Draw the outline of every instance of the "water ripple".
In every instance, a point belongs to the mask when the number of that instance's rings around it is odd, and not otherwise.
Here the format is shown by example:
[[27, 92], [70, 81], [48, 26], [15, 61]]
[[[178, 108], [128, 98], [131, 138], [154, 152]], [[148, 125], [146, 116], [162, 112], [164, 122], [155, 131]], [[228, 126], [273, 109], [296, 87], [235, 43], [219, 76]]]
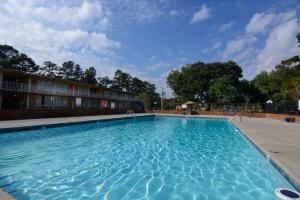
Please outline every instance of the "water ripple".
[[274, 189], [278, 187], [292, 187], [270, 164], [262, 155], [245, 140], [241, 134], [225, 120], [220, 120], [168, 117], [146, 117], [133, 120], [121, 120], [70, 126], [27, 131], [0, 135], [0, 186], [19, 199], [36, 199], [40, 200], [53, 199], [159, 199], [251, 199], [274, 199]]

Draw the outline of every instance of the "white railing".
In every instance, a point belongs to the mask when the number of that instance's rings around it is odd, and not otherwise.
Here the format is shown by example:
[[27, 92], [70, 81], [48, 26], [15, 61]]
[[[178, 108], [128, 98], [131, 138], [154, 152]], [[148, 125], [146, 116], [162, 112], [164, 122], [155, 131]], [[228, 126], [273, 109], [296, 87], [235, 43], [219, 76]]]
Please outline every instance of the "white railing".
[[43, 87], [36, 85], [31, 85], [31, 92], [35, 92], [46, 93], [51, 93], [51, 95], [54, 91], [52, 87], [51, 88], [49, 87]]
[[17, 91], [28, 91], [28, 84], [19, 82], [7, 81], [3, 81], [2, 84], [2, 89]]
[[[56, 94], [64, 94], [73, 95], [73, 90], [69, 89], [65, 91], [59, 90], [57, 91], [53, 89], [55, 88], [43, 87], [39, 87], [36, 85], [31, 85], [30, 91], [29, 92], [29, 87], [28, 84], [19, 82], [9, 81], [3, 81], [2, 84], [2, 89], [14, 91], [18, 91], [39, 93]], [[107, 99], [111, 100], [130, 101], [139, 101], [139, 99], [137, 96], [131, 97], [133, 96], [122, 96], [114, 94], [104, 93], [91, 93], [88, 91], [75, 91], [74, 97], [75, 96], [80, 96], [93, 97]]]

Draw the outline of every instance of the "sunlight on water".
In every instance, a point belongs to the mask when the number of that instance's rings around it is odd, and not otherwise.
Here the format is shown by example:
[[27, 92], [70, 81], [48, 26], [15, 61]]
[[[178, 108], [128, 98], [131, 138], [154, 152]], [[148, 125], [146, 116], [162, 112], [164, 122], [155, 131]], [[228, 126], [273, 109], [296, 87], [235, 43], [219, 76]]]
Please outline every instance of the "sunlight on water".
[[170, 117], [144, 117], [140, 118], [119, 120], [27, 131], [5, 134], [0, 134], [0, 186], [18, 199], [34, 199], [38, 200], [49, 199], [145, 199], [239, 199], [268, 200], [275, 199], [274, 190], [278, 187], [293, 188], [284, 178], [228, 121], [220, 119], [205, 119]]

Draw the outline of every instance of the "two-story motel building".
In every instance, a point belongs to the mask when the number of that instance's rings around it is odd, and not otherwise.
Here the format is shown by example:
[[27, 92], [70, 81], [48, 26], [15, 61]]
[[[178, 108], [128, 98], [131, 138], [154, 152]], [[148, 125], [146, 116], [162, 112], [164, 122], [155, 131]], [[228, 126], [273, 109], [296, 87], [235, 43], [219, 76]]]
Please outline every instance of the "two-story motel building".
[[[57, 113], [61, 111], [65, 111], [62, 113], [67, 113], [76, 110], [77, 115], [88, 113], [96, 114], [106, 113], [102, 111], [110, 111], [108, 113], [120, 113], [129, 109], [134, 110], [141, 111], [143, 108], [138, 96], [127, 92], [114, 90], [85, 83], [52, 78], [30, 74], [15, 70], [10, 69], [0, 68], [0, 112], [16, 111], [31, 112], [34, 116], [34, 111], [50, 113], [49, 111], [55, 111]], [[91, 110], [88, 112], [84, 111]]]

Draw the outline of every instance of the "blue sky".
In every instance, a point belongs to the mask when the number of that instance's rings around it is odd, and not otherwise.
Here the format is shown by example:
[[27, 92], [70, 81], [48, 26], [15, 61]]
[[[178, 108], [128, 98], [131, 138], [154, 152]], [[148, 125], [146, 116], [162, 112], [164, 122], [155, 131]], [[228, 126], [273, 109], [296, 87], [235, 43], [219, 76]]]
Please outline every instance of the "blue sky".
[[165, 81], [167, 75], [172, 69], [176, 69], [186, 64], [198, 61], [208, 62], [234, 60], [243, 68], [244, 78], [251, 79], [262, 70], [270, 70], [283, 59], [299, 53], [300, 49], [297, 47], [295, 35], [300, 31], [300, 5], [298, 0], [262, 0], [240, 1], [221, 0], [217, 1], [183, 0], [96, 0], [71, 1], [65, 0], [56, 1], [34, 0], [1, 0], [0, 5], [0, 43], [12, 45], [19, 50], [34, 58], [39, 65], [48, 59], [60, 65], [63, 61], [72, 60], [78, 63], [84, 68], [94, 66], [100, 76], [107, 75], [111, 77], [116, 69], [121, 69], [131, 74], [155, 83], [158, 89], [164, 87], [168, 95], [171, 96], [171, 90], [167, 88]]

